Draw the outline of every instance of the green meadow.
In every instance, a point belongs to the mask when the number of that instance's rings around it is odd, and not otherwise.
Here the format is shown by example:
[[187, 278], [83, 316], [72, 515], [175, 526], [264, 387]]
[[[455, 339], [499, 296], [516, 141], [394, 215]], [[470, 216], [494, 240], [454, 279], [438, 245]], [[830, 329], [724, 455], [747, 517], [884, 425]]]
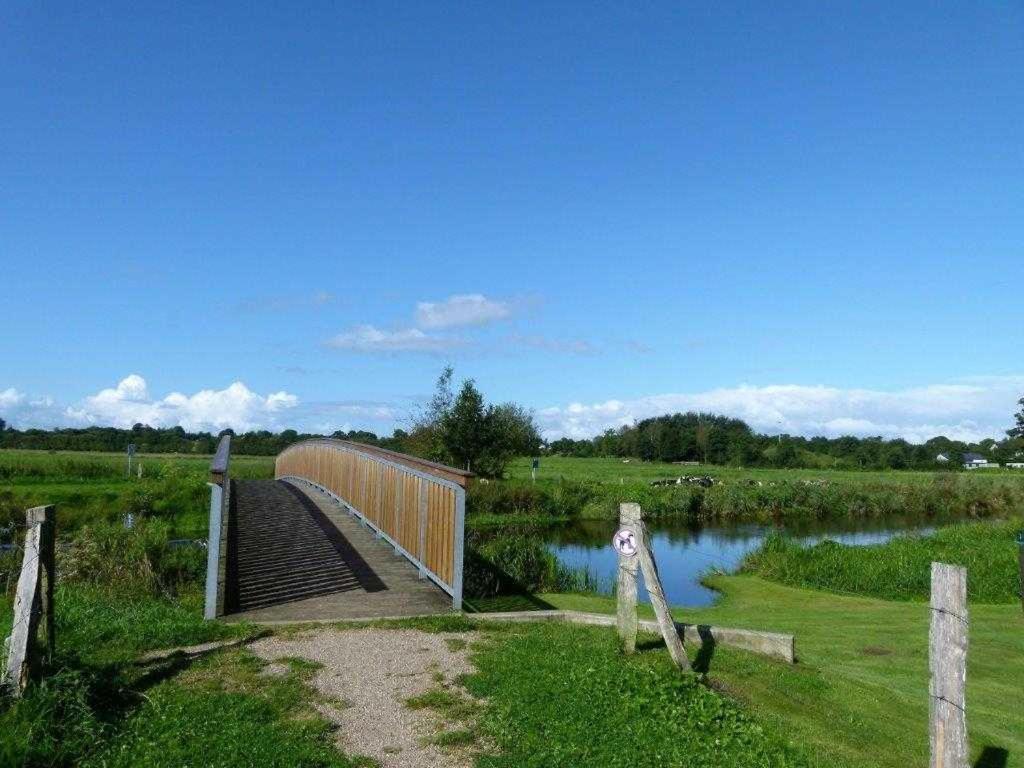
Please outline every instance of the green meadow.
[[[174, 538], [202, 538], [206, 536], [209, 497], [207, 482], [211, 457], [174, 454], [142, 454], [133, 458], [132, 473], [128, 477], [126, 458], [123, 454], [5, 450], [0, 452], [0, 525], [22, 516], [25, 508], [45, 504], [56, 504], [59, 533], [68, 533], [90, 523], [119, 520], [126, 512], [141, 517], [158, 517], [170, 525]], [[236, 456], [231, 459], [231, 475], [237, 478], [273, 477], [273, 457]]]
[[[728, 648], [687, 649], [698, 675], [680, 676], [657, 637], [643, 637], [636, 657], [621, 657], [611, 629], [565, 625], [478, 625], [459, 618], [385, 624], [394, 627], [467, 632], [476, 670], [454, 687], [428, 693], [408, 705], [435, 709], [448, 725], [434, 743], [471, 752], [477, 768], [592, 766], [733, 765], [900, 768], [927, 760], [927, 565], [934, 558], [969, 567], [970, 629], [968, 713], [973, 765], [1024, 768], [1024, 721], [1016, 705], [1024, 679], [1024, 618], [1018, 600], [1013, 537], [1020, 523], [1022, 474], [743, 470], [590, 459], [542, 459], [538, 482], [531, 482], [529, 459], [516, 460], [506, 481], [474, 484], [470, 491], [470, 520], [511, 522], [514, 538], [481, 537], [478, 554], [503, 570], [470, 605], [479, 611], [553, 607], [613, 613], [615, 598], [595, 593], [588, 579], [541, 557], [523, 520], [611, 515], [621, 500], [639, 500], [652, 513], [690, 518], [873, 514], [965, 510], [981, 519], [869, 547], [801, 546], [777, 536], [748, 558], [740, 574], [707, 577], [720, 596], [712, 607], [672, 609], [684, 621], [794, 633], [799, 663], [792, 666]], [[370, 766], [363, 758], [337, 749], [335, 729], [318, 713], [308, 665], [294, 663], [282, 676], [269, 676], [244, 641], [271, 630], [202, 621], [203, 550], [167, 546], [171, 538], [206, 536], [208, 456], [142, 456], [143, 476], [124, 477], [124, 456], [13, 451], [0, 453], [0, 513], [14, 521], [32, 504], [57, 503], [61, 537], [57, 601], [57, 657], [21, 702], [0, 701], [0, 766], [172, 766], [214, 764], [228, 766]], [[651, 481], [684, 474], [711, 474], [723, 482], [711, 487], [651, 487]], [[270, 458], [233, 457], [234, 476], [271, 477]], [[233, 644], [196, 655], [147, 656], [153, 650], [217, 640]], [[0, 604], [0, 636], [10, 631], [11, 592]], [[141, 522], [129, 532], [119, 522], [126, 510], [138, 513]]]

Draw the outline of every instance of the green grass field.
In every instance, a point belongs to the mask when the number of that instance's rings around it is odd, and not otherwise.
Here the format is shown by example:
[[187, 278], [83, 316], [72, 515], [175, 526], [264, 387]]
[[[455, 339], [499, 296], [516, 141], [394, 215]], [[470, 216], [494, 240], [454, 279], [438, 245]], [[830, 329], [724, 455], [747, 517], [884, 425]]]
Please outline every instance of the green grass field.
[[[15, 450], [0, 450], [0, 482], [28, 483], [33, 480], [52, 483], [78, 482], [86, 480], [126, 481], [127, 462], [125, 454], [95, 452]], [[163, 454], [137, 454], [132, 461], [133, 477], [137, 476], [138, 467], [141, 462], [144, 477], [160, 472], [165, 465], [173, 465], [184, 471], [208, 471], [213, 456], [207, 455]], [[273, 477], [273, 456], [236, 456], [231, 457], [230, 466], [234, 477]]]
[[[751, 574], [710, 579], [723, 596], [713, 608], [675, 611], [680, 620], [794, 633], [800, 662], [794, 667], [723, 647], [701, 660], [707, 686], [679, 677], [659, 640], [649, 637], [633, 659], [617, 655], [613, 630], [544, 624], [480, 629], [473, 647], [478, 671], [464, 680], [470, 691], [487, 699], [464, 726], [447, 734], [453, 744], [479, 742], [501, 748], [477, 759], [478, 768], [524, 766], [745, 765], [838, 767], [923, 765], [927, 756], [927, 605], [893, 600], [902, 563], [965, 556], [976, 573], [985, 562], [990, 530], [967, 526], [905, 550], [900, 542], [875, 548], [781, 548], [763, 562], [765, 576], [802, 585], [785, 585]], [[196, 658], [144, 663], [139, 656], [150, 649], [249, 635], [254, 629], [202, 621], [196, 569], [154, 549], [157, 541], [187, 532], [205, 536], [208, 457], [143, 457], [144, 478], [119, 477], [123, 456], [0, 452], [0, 511], [15, 516], [31, 503], [58, 503], [59, 525], [76, 543], [66, 551], [57, 599], [58, 660], [46, 680], [15, 706], [0, 705], [0, 765], [172, 766], [209, 764], [214, 749], [220, 765], [351, 766], [364, 764], [336, 751], [328, 725], [314, 711], [315, 696], [302, 681], [308, 670], [294, 668], [285, 678], [263, 678], [259, 661], [240, 648]], [[545, 504], [580, 510], [588, 504], [612, 505], [622, 492], [653, 494], [644, 501], [673, 513], [691, 489], [649, 489], [650, 479], [704, 472], [743, 483], [743, 504], [775, 503], [781, 497], [796, 511], [810, 499], [822, 509], [837, 500], [890, 508], [943, 498], [1013, 510], [1024, 475], [958, 475], [696, 468], [597, 460], [545, 459], [541, 472], [561, 467], [572, 479], [542, 478]], [[1024, 721], [1017, 705], [1024, 680], [1024, 618], [1018, 604], [989, 605], [971, 602], [968, 705], [972, 752], [995, 765], [1024, 768]], [[545, 594], [476, 600], [481, 610], [547, 606], [613, 613], [614, 599], [584, 594]], [[530, 501], [529, 463], [516, 461], [513, 480], [476, 488]], [[120, 526], [80, 528], [95, 520], [112, 520], [134, 504], [158, 521], [127, 532]], [[235, 459], [236, 476], [271, 477], [272, 459]], [[430, 631], [468, 630], [468, 622], [460, 620], [398, 623]], [[785, 494], [746, 495], [754, 477], [782, 486]], [[1005, 524], [989, 527], [1006, 561]], [[10, 625], [10, 600], [0, 602], [0, 636]], [[991, 579], [1005, 598], [1006, 578], [1001, 564]], [[832, 489], [818, 498], [798, 494], [820, 492], [823, 476]], [[877, 595], [838, 595], [823, 588]], [[452, 704], [435, 696], [423, 706]], [[624, 466], [635, 474], [614, 479]]]
[[[714, 519], [765, 520], [794, 515], [821, 518], [849, 516], [874, 517], [896, 514], [949, 520], [965, 516], [1002, 517], [1024, 510], [1024, 471], [949, 473], [752, 469], [702, 466], [696, 467], [634, 461], [549, 457], [542, 459], [538, 483], [529, 482], [530, 459], [513, 460], [506, 480], [471, 484], [467, 506], [471, 525], [482, 525], [517, 518], [550, 519], [615, 517], [619, 501], [639, 501], [651, 516], [674, 516], [698, 521]], [[125, 477], [125, 457], [119, 454], [0, 450], [0, 524], [31, 506], [50, 503], [58, 505], [58, 529], [67, 533], [93, 521], [119, 519], [125, 512], [166, 518], [178, 538], [203, 538], [206, 526], [208, 456], [139, 455], [143, 476]], [[234, 478], [272, 478], [274, 457], [234, 456], [230, 471]], [[677, 477], [683, 474], [709, 474], [723, 482], [709, 489], [687, 486], [651, 488], [651, 480]]]
[[[553, 456], [541, 458], [537, 477], [538, 481], [568, 480], [613, 483], [647, 482], [686, 475], [708, 475], [726, 482], [744, 480], [775, 482], [823, 479], [838, 483], [871, 484], [882, 483], [905, 484], [933, 484], [937, 474], [945, 475], [952, 474], [947, 472], [897, 471], [863, 471], [820, 469], [801, 469], [740, 468], [709, 465], [681, 465], [632, 459], [627, 462], [618, 458], [578, 458]], [[999, 483], [1017, 481], [1024, 484], [1024, 470], [1001, 469], [997, 470], [977, 470], [961, 475], [974, 481]], [[531, 458], [521, 457], [512, 461], [506, 471], [507, 479], [525, 481], [531, 479]]]
[[[59, 533], [69, 533], [92, 522], [118, 520], [125, 512], [162, 517], [170, 524], [175, 536], [182, 538], [202, 538], [206, 536], [209, 491], [206, 485], [211, 457], [168, 454], [142, 454], [134, 458], [132, 477], [125, 477], [126, 460], [123, 454], [5, 450], [0, 452], [0, 526], [8, 519], [20, 519], [25, 509], [42, 504], [56, 504]], [[273, 457], [238, 456], [231, 459], [231, 475], [236, 478], [273, 477]], [[136, 472], [140, 463], [142, 467], [142, 478]]]
[[[536, 483], [530, 480], [530, 460], [521, 458], [512, 463], [507, 481], [474, 484], [469, 493], [467, 507], [470, 525], [494, 525], [515, 517], [539, 520], [561, 518], [615, 518], [620, 501], [639, 502], [648, 516], [682, 518], [696, 523], [713, 520], [776, 522], [792, 517], [818, 519], [902, 517], [924, 520], [948, 521], [965, 518], [1006, 517], [1024, 511], [1024, 471], [924, 472], [871, 472], [794, 469], [746, 469], [706, 466], [689, 466], [610, 459], [588, 459], [543, 457]], [[686, 484], [652, 488], [651, 481], [706, 474], [719, 481], [707, 488]]]
[[[795, 634], [799, 664], [791, 666], [722, 647], [716, 648], [707, 670], [713, 683], [800, 744], [804, 744], [820, 766], [881, 766], [895, 768], [927, 764], [929, 610], [926, 604], [894, 602], [787, 587], [752, 576], [718, 576], [709, 582], [724, 595], [717, 605], [701, 610], [675, 610], [677, 620]], [[1024, 616], [1019, 605], [972, 604], [968, 666], [968, 720], [972, 754], [979, 756], [985, 748], [1008, 751], [1008, 767], [1024, 767], [1024, 718], [1018, 704], [1024, 681]], [[544, 593], [538, 598], [557, 608], [613, 613], [616, 607], [612, 598]], [[652, 617], [649, 606], [642, 606], [641, 614]]]

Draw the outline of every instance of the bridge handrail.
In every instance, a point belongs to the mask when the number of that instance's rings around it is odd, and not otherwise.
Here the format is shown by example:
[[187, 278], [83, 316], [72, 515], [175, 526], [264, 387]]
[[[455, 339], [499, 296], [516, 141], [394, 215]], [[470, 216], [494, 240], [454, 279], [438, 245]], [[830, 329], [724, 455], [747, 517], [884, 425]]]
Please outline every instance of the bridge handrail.
[[454, 608], [461, 608], [462, 594], [465, 504], [465, 485], [471, 473], [411, 456], [371, 446], [329, 438], [315, 438], [293, 444], [279, 454], [275, 463], [275, 478], [306, 483], [329, 494], [419, 568], [421, 577], [430, 579], [452, 596]]
[[393, 462], [417, 469], [427, 474], [434, 474], [457, 484], [465, 488], [469, 479], [475, 476], [474, 473], [418, 457], [375, 446], [332, 438], [315, 438], [304, 442], [321, 442], [344, 445], [354, 450], [378, 455]]
[[209, 485], [211, 489], [211, 496], [209, 518], [209, 531], [207, 543], [207, 568], [204, 615], [205, 619], [213, 619], [224, 614], [227, 561], [227, 547], [231, 488], [229, 470], [231, 435], [226, 433], [221, 438], [211, 464]]
[[227, 475], [229, 467], [231, 435], [226, 433], [221, 438], [211, 463], [210, 471], [211, 475], [211, 482], [220, 484]]

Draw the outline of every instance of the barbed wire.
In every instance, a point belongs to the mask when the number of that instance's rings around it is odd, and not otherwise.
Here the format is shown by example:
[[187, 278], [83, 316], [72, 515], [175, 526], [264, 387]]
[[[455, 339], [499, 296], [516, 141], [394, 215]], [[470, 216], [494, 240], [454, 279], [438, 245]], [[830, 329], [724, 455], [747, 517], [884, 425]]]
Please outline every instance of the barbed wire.
[[[20, 575], [25, 568], [40, 567], [40, 555], [37, 551], [32, 558], [26, 561], [24, 547], [22, 546], [19, 551], [20, 557], [15, 556], [13, 567], [5, 568], [6, 573], [5, 586], [5, 598], [10, 597], [13, 602], [17, 600], [15, 593]], [[17, 628], [23, 625], [27, 625], [42, 613], [41, 591], [37, 585], [33, 598], [33, 603], [27, 611], [14, 611], [14, 617], [9, 634], [13, 636]]]

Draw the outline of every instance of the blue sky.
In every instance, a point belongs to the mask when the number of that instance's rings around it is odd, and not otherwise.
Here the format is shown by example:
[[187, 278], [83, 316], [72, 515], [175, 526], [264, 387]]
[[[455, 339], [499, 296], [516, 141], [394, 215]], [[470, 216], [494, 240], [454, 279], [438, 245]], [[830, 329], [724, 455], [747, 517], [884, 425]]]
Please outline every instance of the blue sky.
[[150, 422], [201, 427], [393, 428], [426, 393], [446, 361], [496, 400], [515, 400], [535, 408], [548, 434], [587, 434], [665, 409], [699, 407], [742, 415], [760, 429], [814, 433], [993, 436], [1009, 425], [1015, 399], [1024, 393], [1019, 288], [1024, 271], [1024, 7], [1017, 3], [806, 3], [784, 4], [304, 4], [178, 4], [160, 9], [127, 4], [10, 5], [0, 35], [0, 256], [1, 261], [0, 416], [17, 425]]

